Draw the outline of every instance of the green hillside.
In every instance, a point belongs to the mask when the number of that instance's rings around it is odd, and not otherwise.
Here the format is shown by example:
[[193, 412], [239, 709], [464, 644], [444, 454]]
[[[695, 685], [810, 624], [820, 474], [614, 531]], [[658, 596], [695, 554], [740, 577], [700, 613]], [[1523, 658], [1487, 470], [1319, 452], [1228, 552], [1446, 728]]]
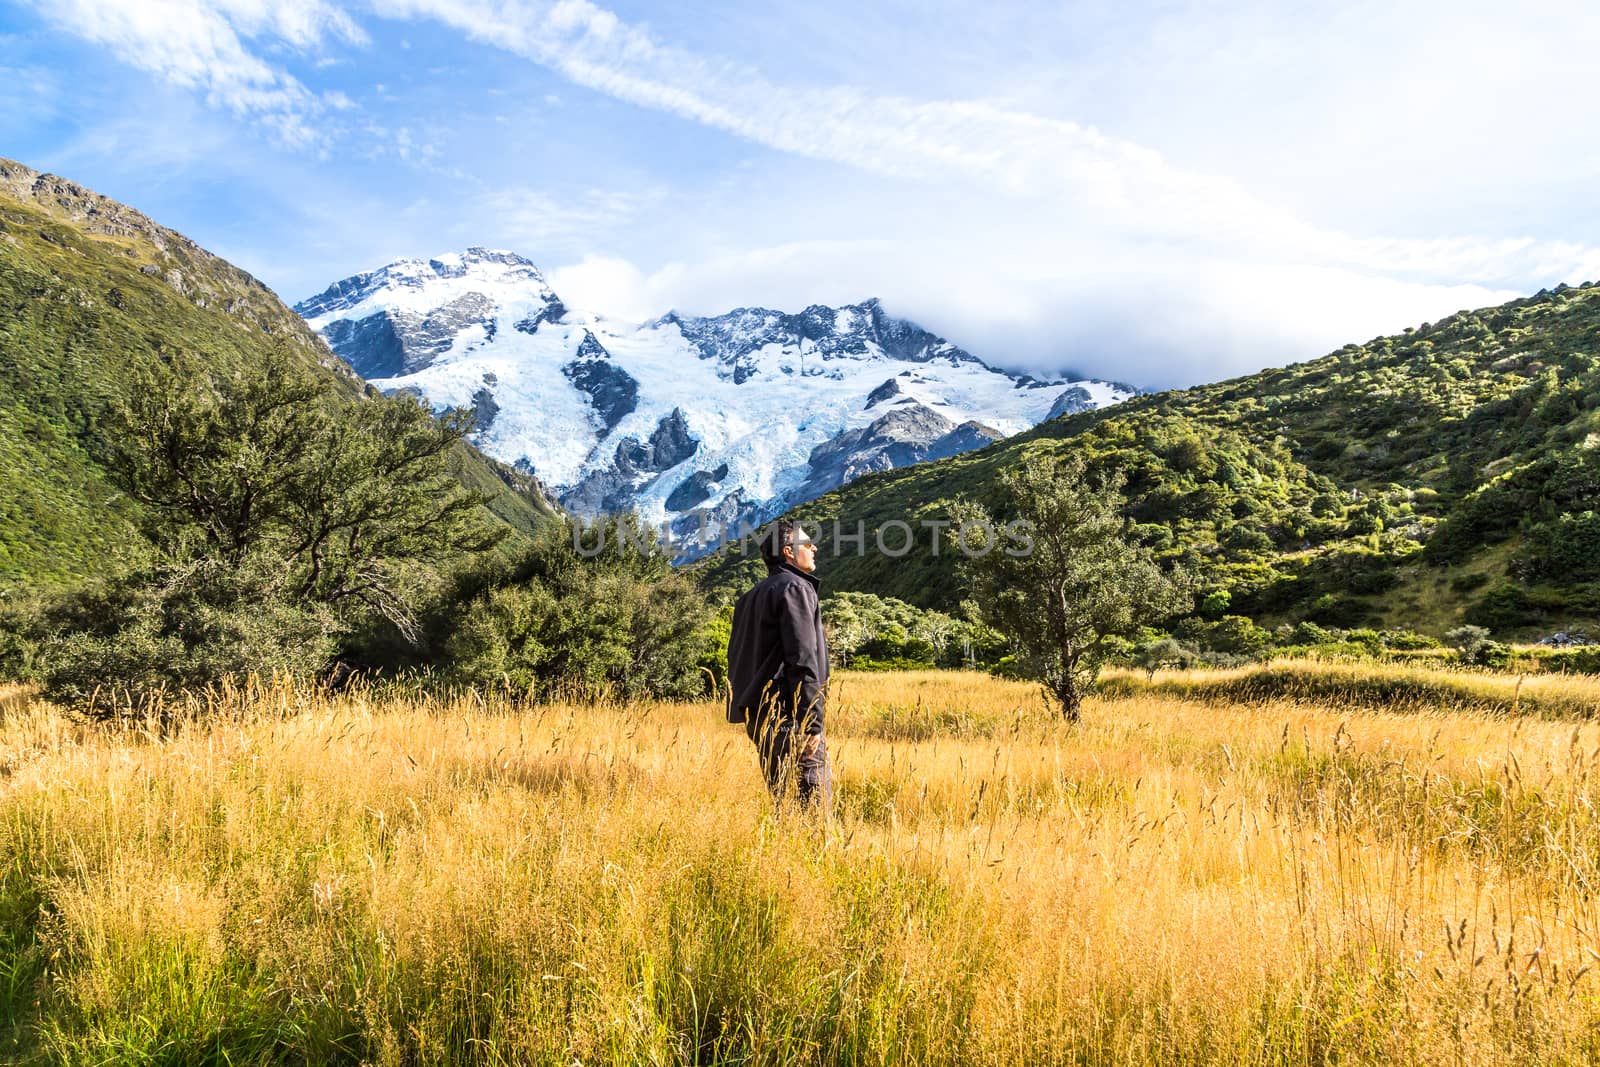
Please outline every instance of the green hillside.
[[[103, 468], [105, 413], [134, 366], [174, 354], [193, 356], [220, 375], [278, 350], [338, 383], [343, 403], [361, 403], [364, 385], [262, 283], [132, 209], [63, 180], [0, 158], [0, 590], [16, 586], [54, 586], [106, 571], [141, 548], [134, 504], [117, 492]], [[531, 534], [556, 513], [539, 484], [461, 444], [451, 465], [463, 483], [488, 495], [490, 509], [513, 528]]]
[[[1160, 555], [1192, 569], [1211, 614], [1245, 614], [1264, 624], [1310, 620], [1325, 624], [1407, 627], [1434, 633], [1471, 621], [1515, 638], [1600, 620], [1600, 308], [1600, 286], [1553, 290], [1345, 348], [1317, 360], [1210, 385], [1140, 397], [1114, 408], [1058, 419], [973, 454], [860, 479], [792, 513], [822, 526], [821, 566], [829, 588], [869, 591], [948, 610], [964, 595], [949, 548], [934, 556], [922, 520], [943, 518], [950, 500], [965, 495], [992, 502], [999, 472], [1043, 452], [1079, 449], [1095, 468], [1119, 467], [1128, 475], [1129, 516]], [[738, 587], [758, 565], [729, 551], [698, 568], [704, 584], [723, 593]], [[875, 552], [872, 532], [899, 518], [919, 536], [916, 549], [897, 559]], [[868, 533], [864, 555], [848, 541], [837, 559], [831, 553], [835, 520], [848, 535], [860, 520]], [[891, 526], [885, 542], [898, 549], [906, 534]]]

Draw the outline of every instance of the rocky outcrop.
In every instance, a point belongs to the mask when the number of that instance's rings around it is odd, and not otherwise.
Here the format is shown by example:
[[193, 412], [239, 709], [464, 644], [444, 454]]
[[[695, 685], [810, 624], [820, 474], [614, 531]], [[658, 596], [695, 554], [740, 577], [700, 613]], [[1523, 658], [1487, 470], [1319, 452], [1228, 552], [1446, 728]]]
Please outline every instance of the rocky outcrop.
[[322, 335], [332, 349], [344, 358], [356, 372], [366, 378], [387, 378], [401, 373], [406, 361], [405, 349], [390, 317], [381, 313], [357, 320], [337, 320], [322, 331]]
[[618, 446], [617, 461], [620, 468], [629, 473], [653, 473], [668, 470], [687, 459], [697, 451], [699, 442], [690, 434], [686, 417], [681, 408], [674, 408], [670, 414], [662, 418], [648, 441], [640, 442], [630, 437]]
[[723, 541], [736, 540], [759, 529], [762, 523], [778, 514], [781, 508], [773, 503], [749, 499], [742, 489], [734, 489], [713, 506], [695, 508], [669, 520], [668, 530], [677, 549], [676, 558], [680, 561], [692, 560], [714, 549]]
[[929, 461], [945, 458], [984, 447], [1005, 437], [1000, 431], [973, 420], [968, 420], [933, 442], [927, 450], [921, 461]]
[[460, 333], [470, 326], [481, 325], [492, 336], [494, 305], [488, 298], [478, 293], [467, 293], [422, 316], [401, 311], [386, 311], [358, 320], [337, 320], [323, 332], [331, 347], [366, 379], [387, 378], [411, 374], [430, 366], [436, 358], [451, 349]]
[[513, 323], [513, 328], [529, 335], [536, 334], [541, 324], [559, 322], [568, 312], [563, 302], [552, 295], [541, 308], [532, 314], [525, 316]]
[[638, 382], [610, 360], [609, 352], [586, 330], [585, 336], [578, 349], [575, 358], [561, 368], [563, 373], [578, 389], [589, 397], [591, 406], [604, 427], [604, 433], [609, 433], [627, 415], [637, 408], [639, 390]]
[[801, 500], [815, 497], [866, 473], [890, 469], [921, 461], [932, 444], [947, 435], [954, 427], [950, 420], [922, 404], [906, 399], [867, 426], [842, 432], [814, 448], [809, 456], [810, 476], [801, 489]]
[[1094, 409], [1096, 405], [1087, 390], [1080, 386], [1072, 386], [1060, 392], [1045, 418], [1052, 419], [1065, 415], [1074, 414]]
[[863, 410], [870, 410], [881, 403], [892, 400], [903, 392], [898, 378], [890, 378], [868, 394]]
[[674, 467], [691, 457], [698, 449], [699, 441], [690, 434], [686, 416], [680, 408], [674, 408], [672, 412], [661, 419], [651, 436], [643, 441], [631, 435], [624, 437], [616, 446], [611, 464], [592, 472], [561, 497], [563, 505], [580, 514], [625, 510], [637, 490], [652, 481], [655, 476]]
[[474, 394], [472, 408], [474, 419], [474, 430], [478, 432], [485, 431], [491, 427], [500, 409], [490, 388], [486, 385]]
[[712, 487], [717, 485], [728, 476], [728, 464], [722, 463], [712, 470], [702, 470], [694, 472], [690, 477], [679, 484], [666, 499], [666, 507], [671, 511], [684, 512], [698, 507], [710, 497]]
[[659, 325], [675, 325], [704, 358], [722, 363], [719, 375], [740, 385], [757, 374], [757, 354], [768, 347], [796, 347], [822, 364], [835, 359], [865, 356], [875, 350], [892, 359], [915, 362], [938, 360], [979, 363], [976, 357], [911, 322], [889, 316], [875, 297], [860, 304], [834, 308], [816, 304], [795, 315], [764, 308], [742, 308], [711, 318], [690, 317], [674, 312], [657, 321]]

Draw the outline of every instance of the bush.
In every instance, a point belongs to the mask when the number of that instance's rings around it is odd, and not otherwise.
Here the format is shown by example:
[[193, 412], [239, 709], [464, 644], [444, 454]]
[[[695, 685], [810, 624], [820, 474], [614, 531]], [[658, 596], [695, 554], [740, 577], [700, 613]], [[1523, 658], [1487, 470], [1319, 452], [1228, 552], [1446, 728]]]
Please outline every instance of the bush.
[[1499, 631], [1543, 625], [1569, 610], [1566, 599], [1558, 593], [1540, 592], [1526, 589], [1509, 581], [1504, 581], [1490, 589], [1476, 602], [1469, 607], [1465, 617], [1469, 623]]
[[1384, 649], [1382, 635], [1377, 631], [1370, 629], [1353, 629], [1345, 632], [1342, 638], [1344, 642], [1357, 645], [1365, 649], [1367, 655], [1374, 656], [1380, 655]]
[[1287, 643], [1298, 645], [1315, 645], [1328, 643], [1334, 640], [1331, 632], [1313, 622], [1307, 621], [1302, 621], [1294, 627]]
[[1528, 543], [1529, 555], [1517, 563], [1518, 572], [1531, 580], [1544, 579], [1565, 583], [1600, 578], [1600, 515], [1593, 511], [1585, 511], [1579, 514], [1563, 513], [1552, 523], [1540, 524], [1530, 535]]
[[1475, 625], [1465, 625], [1448, 631], [1445, 635], [1445, 641], [1454, 648], [1464, 662], [1473, 662], [1482, 648], [1489, 643], [1489, 631], [1483, 627]]
[[970, 661], [978, 665], [993, 663], [1009, 650], [1002, 636], [987, 627], [937, 611], [921, 609], [892, 597], [851, 591], [832, 594], [822, 600], [821, 610], [832, 656], [840, 665], [871, 670], [861, 662], [862, 657], [876, 664], [902, 660], [920, 668], [963, 666]]
[[1584, 647], [1556, 650], [1540, 658], [1546, 670], [1575, 673], [1600, 674], [1600, 646], [1588, 646]]
[[1146, 672], [1148, 677], [1153, 677], [1157, 670], [1167, 667], [1187, 669], [1200, 659], [1199, 654], [1170, 636], [1137, 646], [1133, 651], [1132, 660], [1133, 664]]
[[1324, 492], [1316, 495], [1310, 503], [1310, 510], [1312, 515], [1319, 518], [1340, 518], [1343, 514], [1343, 502], [1337, 494]]
[[0, 594], [0, 681], [26, 682], [35, 680], [41, 635], [38, 631], [39, 606], [31, 600], [13, 600]]
[[1495, 641], [1486, 641], [1477, 650], [1472, 660], [1474, 665], [1497, 669], [1504, 669], [1509, 663], [1512, 657], [1512, 651], [1509, 646]]
[[1225, 589], [1220, 589], [1207, 594], [1201, 601], [1198, 608], [1199, 614], [1211, 618], [1219, 618], [1226, 614], [1232, 602], [1231, 592]]
[[1314, 621], [1331, 626], [1349, 626], [1357, 624], [1366, 617], [1366, 608], [1360, 602], [1339, 594], [1322, 594], [1312, 605], [1308, 614]]
[[609, 519], [601, 532], [612, 547], [590, 559], [574, 552], [570, 526], [535, 543], [504, 582], [482, 592], [467, 605], [455, 630], [446, 641], [441, 668], [459, 682], [480, 686], [503, 685], [537, 698], [608, 695], [625, 699], [694, 697], [705, 694], [709, 682], [701, 667], [711, 668], [714, 681], [725, 661], [728, 621], [714, 615], [686, 578], [673, 572], [663, 554], [629, 548], [637, 540], [617, 536], [617, 530], [637, 530], [636, 519]]
[[1244, 616], [1231, 615], [1224, 617], [1213, 626], [1210, 636], [1210, 648], [1216, 651], [1252, 658], [1259, 658], [1274, 644], [1271, 633]]
[[1217, 661], [1219, 656], [1229, 660], [1247, 661], [1261, 657], [1275, 644], [1272, 633], [1259, 626], [1246, 616], [1230, 615], [1213, 622], [1194, 617], [1182, 620], [1174, 627], [1174, 636], [1182, 644], [1199, 649], [1208, 662]]
[[282, 590], [283, 571], [271, 566], [231, 569], [218, 564], [184, 565], [169, 562], [71, 592], [46, 605], [33, 624], [36, 635], [35, 675], [48, 699], [106, 714], [125, 708], [148, 712], [174, 693], [207, 690], [229, 679], [283, 674], [307, 678], [321, 673], [337, 651], [339, 626], [327, 606], [293, 601]]
[[1412, 651], [1441, 648], [1441, 642], [1436, 638], [1409, 630], [1383, 630], [1379, 636], [1385, 648], [1400, 651]]

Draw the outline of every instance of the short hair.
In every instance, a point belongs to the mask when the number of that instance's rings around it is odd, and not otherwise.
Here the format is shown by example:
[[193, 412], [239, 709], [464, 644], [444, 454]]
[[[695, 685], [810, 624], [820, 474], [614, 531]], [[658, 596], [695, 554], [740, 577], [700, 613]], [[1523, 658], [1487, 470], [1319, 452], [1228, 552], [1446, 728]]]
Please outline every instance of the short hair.
[[803, 531], [800, 524], [797, 520], [785, 518], [776, 520], [768, 525], [761, 535], [759, 544], [762, 557], [769, 568], [774, 568], [783, 562], [782, 547], [793, 544], [797, 530]]

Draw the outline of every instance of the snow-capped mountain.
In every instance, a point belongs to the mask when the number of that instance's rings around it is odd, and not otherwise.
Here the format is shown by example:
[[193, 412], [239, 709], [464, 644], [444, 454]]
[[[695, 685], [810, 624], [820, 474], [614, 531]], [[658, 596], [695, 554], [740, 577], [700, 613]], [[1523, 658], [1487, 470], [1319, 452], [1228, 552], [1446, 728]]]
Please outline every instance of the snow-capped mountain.
[[671, 313], [643, 325], [619, 322], [567, 308], [532, 263], [513, 253], [475, 248], [425, 261], [405, 260], [338, 282], [295, 308], [357, 372], [385, 391], [412, 390], [439, 406], [470, 406], [479, 417], [474, 442], [487, 453], [534, 474], [556, 490], [563, 505], [582, 516], [633, 507], [648, 521], [669, 526], [682, 545], [701, 531], [752, 525], [867, 472], [958, 454], [1064, 413], [1099, 407], [1131, 396], [1132, 388], [1095, 380], [1044, 380], [999, 369], [912, 323], [889, 316], [875, 299], [839, 308], [812, 306], [797, 314], [748, 307], [706, 319]]

